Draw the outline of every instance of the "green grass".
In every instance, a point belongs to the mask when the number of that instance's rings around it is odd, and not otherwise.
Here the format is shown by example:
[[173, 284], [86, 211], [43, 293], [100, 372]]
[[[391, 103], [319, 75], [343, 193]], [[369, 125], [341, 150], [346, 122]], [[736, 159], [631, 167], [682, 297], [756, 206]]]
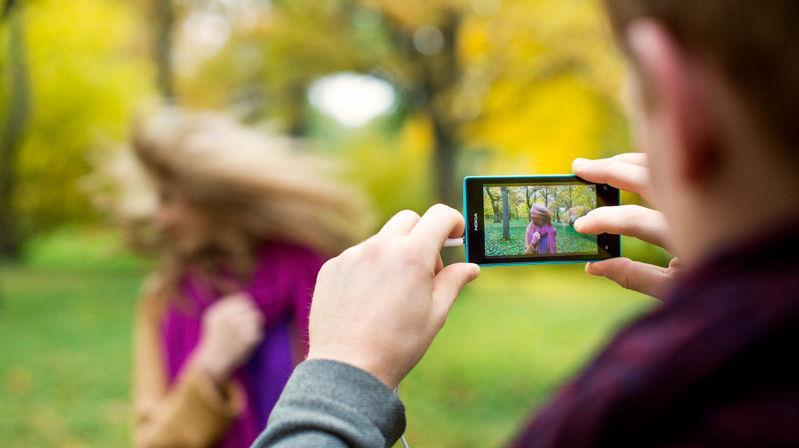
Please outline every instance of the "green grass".
[[0, 397], [0, 445], [7, 447], [72, 446], [127, 446], [130, 419], [129, 390], [131, 379], [131, 333], [133, 304], [145, 269], [141, 262], [117, 249], [117, 238], [109, 233], [92, 234], [65, 232], [33, 245], [28, 262], [23, 266], [2, 266], [0, 272]]
[[[120, 250], [117, 237], [107, 233], [62, 232], [35, 244], [28, 262], [21, 266], [0, 266], [2, 293], [0, 305], [0, 447], [73, 446], [127, 446], [130, 417], [131, 328], [133, 305], [148, 265]], [[585, 276], [580, 265], [570, 266], [485, 269], [480, 278], [467, 288], [455, 306], [446, 325], [425, 358], [402, 384], [402, 395], [408, 410], [408, 438], [413, 446], [489, 447], [503, 445], [521, 424], [529, 412], [542, 402], [590, 356], [617, 326], [646, 308], [653, 301], [636, 294], [625, 292], [606, 281]]]
[[[528, 224], [528, 220], [510, 220], [510, 240], [503, 240], [502, 222], [496, 223], [488, 221], [485, 223], [486, 235], [485, 253], [489, 256], [502, 256], [525, 255], [525, 231]], [[589, 253], [596, 252], [596, 237], [577, 233], [571, 225], [560, 223], [554, 223], [557, 230], [557, 253]]]

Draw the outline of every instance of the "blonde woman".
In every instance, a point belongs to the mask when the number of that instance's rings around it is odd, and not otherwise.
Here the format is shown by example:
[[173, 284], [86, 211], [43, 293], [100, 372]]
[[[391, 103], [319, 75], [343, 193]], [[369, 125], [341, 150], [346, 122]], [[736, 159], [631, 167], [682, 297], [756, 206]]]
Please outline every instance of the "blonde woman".
[[135, 445], [140, 447], [217, 446], [234, 448], [249, 446], [262, 428], [294, 365], [305, 357], [307, 322], [312, 288], [323, 260], [357, 241], [369, 226], [358, 194], [329, 180], [321, 163], [275, 143], [223, 116], [212, 114], [189, 114], [170, 108], [134, 125], [132, 149], [158, 194], [157, 205], [150, 216], [160, 238], [161, 263], [149, 281], [139, 307], [135, 333]]
[[552, 224], [552, 212], [545, 206], [536, 204], [530, 210], [530, 222], [525, 231], [525, 255], [536, 254], [541, 255], [554, 254], [557, 252], [557, 230]]

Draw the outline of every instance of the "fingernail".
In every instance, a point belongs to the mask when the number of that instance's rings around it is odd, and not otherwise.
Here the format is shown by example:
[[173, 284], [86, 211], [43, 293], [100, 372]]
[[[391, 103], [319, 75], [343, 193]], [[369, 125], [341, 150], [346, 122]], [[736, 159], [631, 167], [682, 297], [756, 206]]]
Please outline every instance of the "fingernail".
[[470, 278], [474, 279], [478, 277], [480, 275], [481, 271], [480, 266], [476, 264], [472, 264], [472, 277]]
[[573, 224], [574, 228], [577, 229], [577, 228], [584, 219], [585, 218], [581, 217], [577, 219], [576, 219]]

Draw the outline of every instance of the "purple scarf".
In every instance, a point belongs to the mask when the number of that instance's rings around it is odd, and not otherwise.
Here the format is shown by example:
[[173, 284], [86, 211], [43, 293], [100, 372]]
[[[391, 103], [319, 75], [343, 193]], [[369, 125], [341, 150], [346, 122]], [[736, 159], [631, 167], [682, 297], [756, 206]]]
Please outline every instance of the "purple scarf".
[[[265, 338], [248, 363], [234, 373], [234, 379], [242, 385], [247, 395], [247, 406], [243, 414], [233, 422], [219, 444], [220, 447], [229, 448], [249, 447], [264, 427], [268, 417], [296, 363], [303, 359], [307, 351], [307, 326], [311, 297], [317, 274], [324, 260], [318, 255], [306, 249], [288, 244], [270, 242], [263, 244], [252, 279], [242, 289], [250, 295], [263, 314], [265, 323]], [[200, 339], [201, 324], [203, 312], [221, 296], [195, 275], [184, 276], [181, 286], [184, 298], [168, 306], [162, 320], [162, 341], [170, 387], [175, 380]]]
[[534, 224], [529, 227], [526, 237], [527, 244], [532, 244], [533, 236], [534, 232], [539, 232], [540, 236], [540, 239], [537, 243], [537, 254], [553, 254], [557, 252], [556, 243], [557, 230], [555, 228], [552, 224], [547, 224], [540, 227]]

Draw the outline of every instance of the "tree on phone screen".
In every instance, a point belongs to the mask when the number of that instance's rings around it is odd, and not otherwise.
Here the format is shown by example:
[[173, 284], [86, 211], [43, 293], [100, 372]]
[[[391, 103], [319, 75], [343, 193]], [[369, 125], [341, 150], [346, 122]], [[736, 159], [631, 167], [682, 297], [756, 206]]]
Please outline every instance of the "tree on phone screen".
[[509, 214], [510, 210], [509, 201], [509, 192], [507, 187], [501, 187], [502, 205], [503, 210], [502, 213], [503, 239], [508, 241], [510, 238], [510, 218]]

